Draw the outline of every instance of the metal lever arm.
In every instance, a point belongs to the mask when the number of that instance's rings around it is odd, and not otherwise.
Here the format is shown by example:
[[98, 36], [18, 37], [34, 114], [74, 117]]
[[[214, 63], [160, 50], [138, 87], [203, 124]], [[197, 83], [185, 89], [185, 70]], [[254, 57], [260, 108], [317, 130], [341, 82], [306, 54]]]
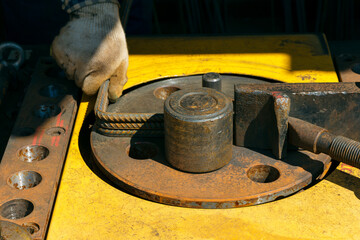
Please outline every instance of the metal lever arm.
[[360, 143], [358, 142], [342, 136], [337, 136], [328, 132], [329, 131], [325, 129], [310, 123], [293, 117], [289, 117], [288, 139], [290, 144], [297, 146], [315, 153], [324, 153], [328, 155], [332, 158], [338, 161], [343, 162], [350, 165], [355, 167], [360, 168]]

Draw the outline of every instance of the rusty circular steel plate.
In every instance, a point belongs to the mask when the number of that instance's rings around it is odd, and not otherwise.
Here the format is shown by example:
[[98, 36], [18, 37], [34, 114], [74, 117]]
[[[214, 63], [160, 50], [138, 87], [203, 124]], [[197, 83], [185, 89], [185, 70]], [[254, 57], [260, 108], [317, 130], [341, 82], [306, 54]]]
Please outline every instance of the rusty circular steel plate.
[[[163, 138], [143, 138], [135, 136], [131, 137], [108, 137], [92, 131], [90, 140], [93, 154], [96, 162], [103, 173], [118, 186], [140, 197], [161, 203], [178, 206], [197, 208], [228, 208], [254, 205], [272, 201], [280, 197], [287, 196], [302, 189], [316, 179], [324, 175], [330, 165], [330, 158], [323, 154], [314, 154], [307, 151], [289, 151], [285, 160], [276, 160], [270, 151], [264, 150], [249, 149], [241, 147], [233, 146], [233, 156], [229, 164], [218, 170], [206, 173], [188, 173], [173, 168], [165, 159]], [[197, 88], [201, 85], [201, 76], [193, 76], [152, 83], [138, 88], [126, 94], [116, 103], [109, 106], [108, 110], [115, 112], [163, 112], [163, 106], [165, 97], [159, 98], [155, 95], [163, 88], [172, 89]], [[252, 79], [241, 77], [230, 76], [228, 81], [223, 81], [223, 92], [232, 98], [234, 83], [250, 83]], [[265, 82], [258, 80], [253, 80], [257, 82]]]
[[101, 170], [117, 185], [141, 197], [157, 202], [179, 206], [199, 208], [227, 208], [254, 205], [271, 201], [293, 193], [307, 186], [316, 178], [321, 175], [330, 162], [330, 158], [322, 154], [318, 155], [305, 151], [289, 151], [287, 159], [279, 161], [273, 158], [270, 151], [256, 151], [241, 147], [233, 146], [233, 157], [229, 164], [218, 170], [207, 173], [196, 174], [179, 171], [169, 165], [164, 158], [163, 138], [121, 138], [107, 137], [93, 131], [91, 135], [91, 144], [94, 155]]

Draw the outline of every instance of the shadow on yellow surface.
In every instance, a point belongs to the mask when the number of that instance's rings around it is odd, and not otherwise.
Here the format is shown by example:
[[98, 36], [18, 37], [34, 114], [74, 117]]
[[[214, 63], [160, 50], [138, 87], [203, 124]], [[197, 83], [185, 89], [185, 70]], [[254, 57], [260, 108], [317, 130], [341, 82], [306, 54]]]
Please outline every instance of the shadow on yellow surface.
[[331, 182], [337, 185], [347, 189], [351, 191], [353, 191], [354, 195], [360, 200], [360, 176], [352, 175], [343, 171], [339, 170], [340, 169], [335, 169], [327, 178], [326, 176], [326, 180]]

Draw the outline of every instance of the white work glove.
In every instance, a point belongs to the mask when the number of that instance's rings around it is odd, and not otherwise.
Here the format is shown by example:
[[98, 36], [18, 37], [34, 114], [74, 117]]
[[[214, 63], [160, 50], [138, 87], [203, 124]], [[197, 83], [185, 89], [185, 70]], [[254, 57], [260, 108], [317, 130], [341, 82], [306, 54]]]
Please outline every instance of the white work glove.
[[70, 20], [60, 31], [60, 33], [54, 40], [51, 47], [51, 53], [60, 67], [64, 69], [68, 78], [75, 81], [76, 85], [82, 88], [83, 92], [89, 95], [96, 94], [100, 86], [105, 80], [110, 79], [109, 92], [109, 99], [115, 101], [122, 93], [123, 87], [127, 81], [128, 53], [125, 36], [119, 17], [119, 10], [118, 5], [111, 3], [100, 3], [84, 7], [70, 14]]

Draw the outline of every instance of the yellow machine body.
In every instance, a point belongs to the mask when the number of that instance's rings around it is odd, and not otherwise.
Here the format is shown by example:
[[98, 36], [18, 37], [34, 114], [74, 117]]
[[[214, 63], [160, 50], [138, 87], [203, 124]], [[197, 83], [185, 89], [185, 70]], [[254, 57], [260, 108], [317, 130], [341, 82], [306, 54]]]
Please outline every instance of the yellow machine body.
[[[129, 194], [108, 184], [91, 171], [84, 161], [80, 152], [78, 143], [80, 131], [86, 116], [92, 113], [95, 98], [83, 96], [78, 113], [69, 148], [55, 205], [50, 222], [47, 240], [74, 239], [234, 239], [285, 239], [360, 239], [360, 175], [359, 170], [340, 164], [338, 168], [317, 184], [286, 198], [257, 206], [229, 209], [195, 209], [170, 206], [149, 201]], [[157, 79], [169, 77], [199, 74], [211, 72], [257, 76], [290, 83], [325, 82], [337, 82], [338, 80], [325, 38], [317, 35], [226, 37], [202, 38], [140, 38], [128, 40], [130, 59], [127, 88]]]

